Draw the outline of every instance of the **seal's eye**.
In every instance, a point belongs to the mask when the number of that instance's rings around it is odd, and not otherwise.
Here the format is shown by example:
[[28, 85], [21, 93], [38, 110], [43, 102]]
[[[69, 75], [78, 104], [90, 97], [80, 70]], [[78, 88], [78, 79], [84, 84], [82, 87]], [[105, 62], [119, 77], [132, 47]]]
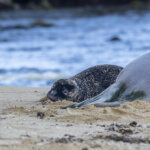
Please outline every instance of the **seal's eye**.
[[62, 91], [63, 94], [67, 96], [69, 93], [68, 89], [64, 87]]

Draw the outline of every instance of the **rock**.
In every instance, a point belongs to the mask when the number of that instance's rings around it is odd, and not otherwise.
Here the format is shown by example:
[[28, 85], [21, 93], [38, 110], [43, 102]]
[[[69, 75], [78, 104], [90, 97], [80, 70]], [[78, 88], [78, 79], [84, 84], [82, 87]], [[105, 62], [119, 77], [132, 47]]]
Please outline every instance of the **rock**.
[[37, 22], [33, 22], [31, 25], [31, 27], [50, 27], [55, 26], [53, 24], [40, 21], [35, 21]]
[[136, 127], [137, 126], [137, 122], [135, 121], [134, 121], [129, 124], [129, 125], [133, 127]]
[[121, 40], [118, 36], [114, 36], [110, 38], [110, 41], [121, 41]]
[[12, 9], [13, 8], [12, 1], [10, 0], [0, 0], [0, 10], [8, 9]]
[[45, 113], [43, 112], [37, 112], [37, 117], [40, 117], [38, 118], [43, 119], [45, 117]]
[[0, 0], [0, 4], [2, 2], [6, 4], [7, 1], [13, 3], [13, 5], [16, 4], [20, 5], [22, 8], [39, 9], [43, 8], [44, 9], [51, 9], [53, 5], [53, 7], [70, 7], [87, 6], [91, 6], [104, 5], [109, 6], [126, 5], [134, 5], [138, 6], [143, 4], [147, 4], [150, 2], [147, 0], [106, 0], [76, 0], [70, 1], [72, 0]]

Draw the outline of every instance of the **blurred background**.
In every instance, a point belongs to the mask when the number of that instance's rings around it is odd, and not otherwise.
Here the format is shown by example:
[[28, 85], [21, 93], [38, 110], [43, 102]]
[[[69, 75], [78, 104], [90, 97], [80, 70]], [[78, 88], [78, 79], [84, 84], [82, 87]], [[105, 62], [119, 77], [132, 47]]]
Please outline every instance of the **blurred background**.
[[74, 75], [87, 68], [95, 65], [104, 64], [113, 64], [121, 66], [125, 66], [134, 59], [150, 50], [150, 0], [0, 0], [0, 85], [19, 86], [50, 87], [55, 80], [62, 78], [67, 78]]

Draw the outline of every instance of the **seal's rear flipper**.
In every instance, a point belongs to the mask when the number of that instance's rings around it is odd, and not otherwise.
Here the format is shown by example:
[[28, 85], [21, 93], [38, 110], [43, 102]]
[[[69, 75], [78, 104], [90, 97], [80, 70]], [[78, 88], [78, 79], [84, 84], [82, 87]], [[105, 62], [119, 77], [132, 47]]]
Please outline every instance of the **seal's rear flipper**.
[[125, 101], [123, 102], [118, 102], [104, 103], [98, 104], [94, 104], [94, 106], [99, 107], [115, 107], [119, 106], [124, 103], [125, 103]]

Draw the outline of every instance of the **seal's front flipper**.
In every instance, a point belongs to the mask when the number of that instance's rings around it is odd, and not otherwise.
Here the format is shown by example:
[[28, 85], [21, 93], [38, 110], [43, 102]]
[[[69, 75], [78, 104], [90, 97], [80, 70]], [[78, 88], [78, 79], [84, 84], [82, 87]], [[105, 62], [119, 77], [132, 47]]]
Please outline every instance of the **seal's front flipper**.
[[77, 104], [72, 104], [70, 105], [69, 105], [61, 107], [61, 109], [74, 108], [78, 107]]

